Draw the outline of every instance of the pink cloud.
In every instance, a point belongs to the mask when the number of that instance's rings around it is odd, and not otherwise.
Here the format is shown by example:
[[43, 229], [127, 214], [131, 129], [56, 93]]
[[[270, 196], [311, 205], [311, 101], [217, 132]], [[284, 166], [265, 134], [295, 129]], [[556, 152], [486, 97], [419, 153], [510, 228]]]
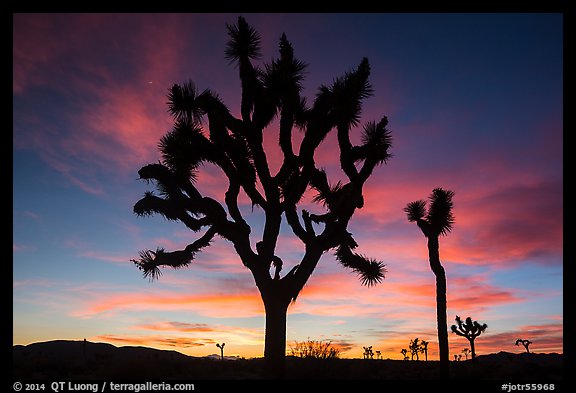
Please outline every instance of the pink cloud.
[[[456, 220], [453, 230], [449, 235], [440, 239], [441, 259], [459, 264], [515, 264], [529, 260], [545, 263], [552, 261], [561, 262], [562, 238], [562, 185], [554, 182], [542, 182], [537, 179], [532, 179], [528, 184], [518, 183], [507, 180], [508, 184], [500, 187], [487, 186], [471, 189], [469, 184], [461, 192], [457, 187], [446, 187], [457, 191], [454, 200], [454, 213]], [[368, 228], [372, 231], [366, 231], [368, 238], [361, 241], [361, 245], [374, 244], [376, 250], [380, 249], [385, 253], [390, 252], [399, 256], [426, 257], [425, 239], [416, 225], [407, 221], [403, 209], [409, 201], [427, 198], [432, 189], [424, 189], [421, 183], [410, 180], [393, 183], [395, 187], [388, 187], [374, 182], [367, 185], [365, 195], [365, 207], [359, 211], [352, 221], [352, 227], [356, 219], [360, 220], [359, 228]], [[382, 238], [377, 240], [373, 237], [380, 233]]]
[[[416, 318], [428, 309], [431, 315], [435, 315], [436, 300], [434, 279], [431, 271], [428, 278], [419, 276], [407, 276], [391, 281], [386, 279], [380, 284], [373, 288], [362, 287], [352, 274], [341, 273], [314, 275], [303, 290], [297, 301], [289, 310], [294, 313], [306, 313], [314, 315], [329, 315], [334, 317], [367, 316], [386, 315], [386, 318], [404, 320], [408, 319], [409, 312]], [[481, 311], [499, 305], [512, 304], [521, 302], [525, 299], [525, 295], [506, 288], [497, 287], [489, 283], [486, 277], [476, 276], [472, 278], [454, 278], [448, 281], [448, 306], [450, 310], [466, 310], [472, 312]], [[406, 310], [399, 313], [394, 310], [403, 306]], [[417, 307], [415, 311], [404, 307]]]
[[[129, 18], [118, 15], [20, 15], [16, 17], [14, 45], [14, 94], [23, 94], [36, 86], [47, 86], [73, 101], [76, 108], [63, 119], [73, 130], [66, 132], [42, 119], [28, 118], [30, 128], [35, 129], [39, 127], [48, 131], [40, 133], [32, 131], [19, 132], [14, 146], [38, 149], [45, 160], [73, 184], [90, 193], [103, 194], [103, 188], [94, 180], [94, 167], [107, 172], [120, 170], [124, 174], [135, 173], [140, 165], [158, 159], [157, 144], [159, 137], [171, 126], [165, 104], [166, 89], [172, 82], [171, 77], [179, 72], [186, 41], [178, 39], [182, 31], [173, 23], [146, 22], [147, 16]], [[119, 79], [107, 61], [119, 54], [124, 58], [126, 49], [140, 53], [140, 57], [131, 57], [133, 64], [124, 64], [126, 78]], [[127, 38], [123, 48], [115, 38], [116, 30], [127, 23], [134, 26], [134, 35]], [[73, 29], [74, 34], [66, 34], [67, 29]], [[66, 63], [70, 69], [60, 66]], [[163, 18], [170, 21], [171, 15]]]

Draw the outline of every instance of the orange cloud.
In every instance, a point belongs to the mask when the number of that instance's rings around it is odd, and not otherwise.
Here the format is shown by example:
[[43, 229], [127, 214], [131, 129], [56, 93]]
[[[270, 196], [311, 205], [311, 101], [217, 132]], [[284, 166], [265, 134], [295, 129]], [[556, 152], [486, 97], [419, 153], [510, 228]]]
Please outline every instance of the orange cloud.
[[132, 328], [137, 329], [141, 329], [159, 331], [167, 331], [190, 332], [211, 332], [215, 331], [214, 327], [207, 324], [202, 323], [198, 323], [190, 324], [192, 323], [174, 322], [159, 322], [157, 323], [141, 325], [137, 325]]
[[102, 341], [114, 344], [133, 346], [143, 346], [155, 348], [186, 348], [203, 346], [211, 344], [215, 344], [215, 341], [208, 339], [200, 339], [180, 337], [150, 336], [129, 336], [107, 335], [102, 335], [91, 338], [96, 341]]
[[217, 324], [193, 323], [178, 322], [174, 321], [167, 322], [159, 322], [150, 324], [136, 325], [131, 328], [139, 330], [165, 331], [187, 333], [215, 333], [239, 336], [237, 335], [247, 336], [260, 339], [263, 337], [263, 333], [262, 329], [251, 329], [235, 326], [228, 326]]
[[[132, 333], [126, 334], [111, 334], [96, 336], [96, 340], [122, 345], [139, 345], [158, 348], [174, 349], [195, 356], [205, 356], [216, 352], [216, 343], [226, 343], [226, 354], [239, 354], [243, 356], [262, 356], [264, 337], [263, 328], [248, 328], [240, 326], [231, 326], [218, 324], [192, 323], [173, 321], [161, 321], [147, 324], [134, 325], [128, 328]], [[162, 334], [145, 334], [150, 331]]]
[[144, 294], [123, 293], [109, 294], [103, 296], [86, 304], [82, 310], [77, 310], [72, 314], [79, 317], [88, 318], [98, 316], [115, 314], [121, 311], [180, 310], [185, 310], [198, 313], [205, 316], [222, 318], [227, 316], [242, 318], [263, 315], [263, 307], [261, 299], [256, 292], [249, 292], [230, 294], [222, 293], [187, 295], [175, 292], [164, 291], [152, 294], [148, 293]]

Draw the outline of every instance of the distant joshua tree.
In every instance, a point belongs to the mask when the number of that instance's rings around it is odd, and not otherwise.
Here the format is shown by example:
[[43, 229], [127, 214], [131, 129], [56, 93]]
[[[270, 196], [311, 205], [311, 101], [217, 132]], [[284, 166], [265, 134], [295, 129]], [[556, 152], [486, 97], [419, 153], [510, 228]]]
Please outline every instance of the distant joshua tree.
[[[363, 58], [357, 67], [334, 79], [330, 85], [321, 85], [313, 101], [307, 101], [301, 94], [307, 65], [296, 57], [293, 46], [283, 33], [278, 41], [279, 57], [261, 65], [253, 64], [261, 55], [261, 35], [240, 16], [236, 24], [227, 24], [229, 40], [224, 54], [236, 67], [240, 78], [241, 98], [239, 110], [229, 110], [217, 93], [209, 89], [200, 91], [192, 81], [171, 86], [168, 96], [168, 106], [175, 126], [160, 139], [161, 162], [144, 165], [138, 172], [141, 179], [154, 184], [158, 192], [148, 192], [134, 205], [133, 212], [142, 217], [158, 214], [171, 221], [179, 221], [199, 236], [181, 250], [145, 249], [134, 262], [147, 278], [157, 279], [164, 268], [180, 269], [190, 266], [199, 253], [219, 237], [231, 243], [242, 264], [249, 270], [260, 293], [265, 313], [264, 354], [267, 378], [282, 378], [285, 370], [287, 308], [296, 300], [324, 255], [332, 250], [338, 263], [358, 274], [362, 285], [371, 286], [383, 281], [386, 270], [384, 263], [356, 252], [358, 245], [347, 228], [354, 214], [364, 206], [363, 189], [368, 179], [379, 166], [388, 162], [392, 140], [387, 117], [360, 125], [363, 101], [373, 94], [368, 58]], [[318, 166], [317, 151], [330, 133], [337, 134], [337, 145], [332, 153], [338, 157], [341, 173], [336, 174], [342, 181], [330, 182], [326, 171]], [[283, 227], [289, 227], [305, 250], [300, 261], [287, 270], [277, 251], [279, 240], [284, 241]], [[221, 169], [221, 184], [226, 190], [216, 197], [206, 196], [197, 181], [200, 173], [208, 168], [207, 163]], [[314, 213], [302, 209], [303, 197], [308, 190], [316, 191]], [[271, 135], [278, 144], [280, 153], [265, 148], [264, 140]], [[252, 209], [243, 209], [245, 204], [264, 214], [261, 220], [245, 219]], [[276, 172], [270, 163], [271, 159], [280, 163]], [[295, 129], [302, 130], [298, 137], [293, 136]]]
[[457, 325], [452, 325], [451, 330], [458, 335], [467, 338], [469, 342], [472, 356], [472, 361], [474, 362], [476, 357], [475, 352], [475, 347], [474, 343], [475, 339], [485, 331], [487, 327], [487, 324], [480, 325], [477, 321], [474, 321], [469, 317], [466, 318], [465, 322], [462, 321], [459, 316], [456, 316]]
[[435, 188], [429, 198], [430, 205], [426, 212], [426, 201], [420, 200], [409, 203], [404, 209], [410, 222], [416, 222], [418, 226], [428, 240], [429, 264], [436, 278], [436, 303], [438, 336], [440, 357], [440, 376], [445, 379], [449, 377], [449, 351], [447, 325], [446, 275], [445, 271], [440, 261], [439, 252], [439, 236], [448, 234], [451, 230], [454, 224], [454, 217], [452, 213], [454, 192], [440, 188]]
[[86, 338], [84, 338], [83, 343], [83, 356], [84, 362], [87, 362], [87, 355], [86, 350], [87, 342]]
[[363, 359], [373, 359], [374, 354], [372, 348], [372, 346], [368, 346], [370, 347], [363, 347], [364, 351], [363, 357], [365, 358]]
[[462, 352], [464, 355], [466, 360], [468, 360], [468, 353], [470, 353], [470, 349], [468, 348], [464, 348], [462, 351]]
[[528, 340], [518, 339], [517, 338], [515, 345], [517, 346], [521, 343], [524, 347], [526, 349], [527, 353], [530, 353], [529, 346], [532, 342]]
[[408, 351], [408, 350], [404, 348], [400, 352], [403, 356], [405, 361], [410, 359], [409, 358], [407, 355]]
[[223, 361], [224, 357], [224, 349], [225, 343], [219, 344], [217, 343], [216, 345], [219, 349], [220, 347], [221, 353], [221, 358]]
[[419, 352], [421, 352], [421, 345], [419, 341], [419, 338], [415, 338], [415, 339], [410, 341], [409, 348], [411, 355], [411, 360], [415, 359], [414, 358], [414, 356], [416, 356], [416, 360], [419, 360]]
[[376, 352], [375, 350], [376, 357], [377, 359], [381, 359], [381, 351], [377, 350]]
[[422, 340], [420, 344], [421, 350], [425, 355], [425, 359], [426, 361], [428, 360], [427, 358], [428, 346], [429, 342]]
[[454, 361], [457, 361], [458, 359], [458, 355], [456, 354], [452, 355], [454, 356]]
[[415, 338], [414, 340], [411, 340], [408, 347], [411, 355], [411, 360], [413, 360], [415, 355], [417, 361], [418, 359], [419, 361], [419, 354], [424, 352], [426, 361], [428, 360], [427, 358], [428, 342], [424, 340], [419, 340], [419, 338]]

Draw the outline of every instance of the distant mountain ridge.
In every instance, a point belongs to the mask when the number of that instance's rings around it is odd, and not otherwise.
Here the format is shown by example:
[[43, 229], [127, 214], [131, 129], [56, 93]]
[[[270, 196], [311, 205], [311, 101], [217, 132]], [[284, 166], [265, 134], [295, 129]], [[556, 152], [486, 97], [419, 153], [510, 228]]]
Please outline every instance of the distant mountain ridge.
[[[77, 379], [88, 378], [113, 377], [142, 379], [143, 378], [172, 378], [177, 379], [188, 374], [187, 370], [194, 370], [198, 363], [219, 363], [220, 355], [213, 354], [206, 357], [196, 357], [183, 354], [174, 350], [163, 350], [139, 346], [116, 346], [106, 343], [96, 343], [88, 341], [54, 340], [55, 341], [39, 342], [26, 345], [13, 345], [13, 373], [15, 377], [39, 378], [72, 377]], [[203, 375], [206, 380], [211, 378], [209, 371]], [[234, 357], [224, 357], [231, 360], [239, 359]]]
[[[48, 356], [78, 358], [78, 360], [83, 360], [84, 356], [100, 356], [109, 352], [118, 351], [119, 356], [130, 356], [153, 357], [157, 359], [160, 357], [168, 357], [172, 359], [179, 356], [183, 356], [187, 358], [205, 358], [221, 360], [221, 355], [216, 353], [200, 357], [188, 355], [182, 353], [175, 350], [163, 350], [142, 346], [117, 346], [107, 343], [97, 343], [88, 341], [64, 340], [54, 340], [50, 341], [33, 343], [26, 345], [16, 345], [12, 348], [17, 351], [38, 351], [43, 353]], [[224, 356], [224, 360], [236, 360], [241, 358], [238, 356]]]

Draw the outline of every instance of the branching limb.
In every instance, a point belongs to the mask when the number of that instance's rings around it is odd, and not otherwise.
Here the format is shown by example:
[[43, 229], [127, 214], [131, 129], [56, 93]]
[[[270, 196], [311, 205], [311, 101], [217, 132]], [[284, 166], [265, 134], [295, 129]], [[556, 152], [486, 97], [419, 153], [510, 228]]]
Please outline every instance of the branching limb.
[[301, 224], [299, 220], [296, 208], [296, 205], [293, 204], [287, 205], [285, 203], [284, 212], [287, 222], [291, 228], [294, 234], [302, 241], [306, 244], [314, 237], [314, 233], [304, 229]]
[[311, 215], [310, 214], [307, 210], [303, 210], [302, 213], [302, 218], [304, 222], [306, 230], [307, 233], [313, 235], [311, 236], [315, 236], [315, 232], [312, 223]]
[[337, 127], [338, 131], [338, 141], [340, 149], [340, 164], [342, 169], [349, 179], [351, 181], [355, 181], [358, 177], [358, 172], [354, 164], [354, 161], [351, 154], [352, 150], [352, 145], [350, 141], [349, 132], [349, 125], [340, 125]]
[[208, 218], [196, 219], [188, 214], [184, 205], [173, 200], [161, 198], [152, 194], [151, 192], [147, 192], [134, 206], [134, 212], [140, 216], [145, 216], [155, 214], [160, 214], [170, 220], [180, 220], [190, 229], [195, 232], [199, 231], [204, 226], [209, 224]]
[[190, 244], [183, 250], [179, 250], [170, 252], [166, 252], [163, 248], [157, 248], [157, 251], [147, 250], [141, 251], [139, 254], [140, 259], [137, 260], [131, 259], [143, 273], [145, 277], [149, 278], [151, 281], [158, 278], [161, 274], [160, 267], [167, 266], [177, 269], [188, 266], [194, 258], [195, 254], [203, 248], [208, 246], [216, 233], [215, 227], [211, 227], [201, 238]]
[[352, 252], [349, 246], [345, 245], [341, 245], [336, 252], [336, 259], [344, 266], [351, 269], [360, 276], [360, 279], [363, 285], [370, 286], [374, 285], [382, 281], [386, 272], [385, 265], [381, 262], [374, 259], [370, 259], [362, 255]]

